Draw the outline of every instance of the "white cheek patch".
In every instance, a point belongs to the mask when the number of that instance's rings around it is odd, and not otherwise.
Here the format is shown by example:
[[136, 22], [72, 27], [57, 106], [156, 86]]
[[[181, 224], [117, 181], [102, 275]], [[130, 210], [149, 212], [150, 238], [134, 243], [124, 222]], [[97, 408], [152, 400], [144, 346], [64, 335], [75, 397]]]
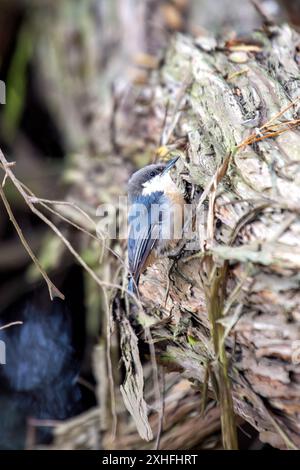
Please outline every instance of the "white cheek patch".
[[143, 188], [142, 194], [144, 195], [148, 195], [154, 192], [177, 192], [178, 190], [175, 184], [169, 174], [170, 173], [166, 173], [162, 175], [158, 175], [143, 184], [144, 190]]
[[158, 175], [156, 176], [150, 180], [144, 183], [143, 186], [144, 188], [142, 192], [143, 195], [148, 195], [154, 192], [164, 191], [163, 177], [160, 175]]

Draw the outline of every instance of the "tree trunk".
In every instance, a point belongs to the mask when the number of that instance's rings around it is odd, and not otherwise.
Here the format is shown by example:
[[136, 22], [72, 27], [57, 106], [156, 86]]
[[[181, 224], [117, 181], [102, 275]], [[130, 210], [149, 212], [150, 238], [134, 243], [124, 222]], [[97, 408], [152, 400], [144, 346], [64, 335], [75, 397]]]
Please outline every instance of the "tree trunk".
[[[213, 38], [203, 37], [196, 40], [177, 35], [168, 49], [163, 67], [154, 74], [148, 88], [149, 104], [145, 106], [142, 119], [136, 114], [136, 121], [140, 126], [141, 119], [148, 124], [148, 135], [143, 136], [145, 152], [155, 135], [155, 145], [163, 145], [160, 151], [182, 149], [182, 163], [177, 175], [178, 184], [185, 188], [187, 202], [193, 205], [198, 216], [193, 247], [186, 244], [176, 262], [165, 259], [148, 269], [141, 279], [140, 290], [147, 314], [152, 320], [151, 332], [158, 360], [165, 365], [177, 366], [184, 376], [195, 382], [203, 383], [207, 368], [210, 372], [209, 386], [221, 401], [226, 383], [222, 370], [230, 379], [235, 413], [253, 425], [260, 433], [261, 440], [282, 448], [300, 447], [300, 294], [299, 285], [300, 249], [299, 234], [300, 172], [300, 136], [297, 128], [299, 117], [299, 54], [300, 36], [287, 26], [270, 28], [253, 34], [247, 41], [217, 42]], [[225, 341], [226, 354], [222, 357], [222, 348]], [[162, 132], [159, 142], [159, 128]]]

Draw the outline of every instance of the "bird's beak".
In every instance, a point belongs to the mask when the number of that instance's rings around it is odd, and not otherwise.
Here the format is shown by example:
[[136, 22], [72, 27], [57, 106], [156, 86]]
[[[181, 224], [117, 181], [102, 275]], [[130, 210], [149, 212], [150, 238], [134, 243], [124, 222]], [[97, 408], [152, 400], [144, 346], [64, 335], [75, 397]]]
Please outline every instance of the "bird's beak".
[[163, 171], [162, 174], [163, 175], [169, 171], [170, 171], [171, 168], [173, 168], [179, 158], [179, 156], [178, 156], [174, 158], [169, 161], [166, 165], [166, 166]]

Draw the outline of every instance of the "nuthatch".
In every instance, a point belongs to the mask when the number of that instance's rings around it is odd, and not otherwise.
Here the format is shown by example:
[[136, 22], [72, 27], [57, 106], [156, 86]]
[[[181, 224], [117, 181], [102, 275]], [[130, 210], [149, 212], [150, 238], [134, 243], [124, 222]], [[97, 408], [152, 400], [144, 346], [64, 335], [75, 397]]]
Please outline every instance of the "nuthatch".
[[164, 164], [152, 164], [145, 167], [134, 173], [130, 179], [128, 185], [128, 191], [130, 208], [128, 220], [129, 224], [128, 251], [129, 273], [129, 279], [128, 290], [132, 292], [136, 292], [139, 280], [141, 274], [146, 268], [154, 263], [156, 259], [164, 255], [167, 251], [176, 246], [176, 242], [182, 238], [183, 214], [184, 199], [182, 193], [172, 179], [169, 173], [170, 169], [174, 166], [179, 157], [177, 157]]

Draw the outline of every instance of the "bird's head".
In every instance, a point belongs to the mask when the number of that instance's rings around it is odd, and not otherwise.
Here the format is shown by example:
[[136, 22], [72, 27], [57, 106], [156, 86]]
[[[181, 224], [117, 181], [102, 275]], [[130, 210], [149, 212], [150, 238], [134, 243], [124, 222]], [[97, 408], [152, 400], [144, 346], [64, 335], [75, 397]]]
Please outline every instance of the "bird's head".
[[168, 162], [159, 164], [152, 164], [145, 167], [139, 170], [132, 175], [129, 181], [128, 186], [128, 192], [130, 197], [133, 198], [142, 194], [148, 194], [157, 191], [163, 191], [165, 187], [166, 181], [170, 179], [169, 173], [170, 169], [174, 166], [177, 161], [179, 157], [176, 157]]

